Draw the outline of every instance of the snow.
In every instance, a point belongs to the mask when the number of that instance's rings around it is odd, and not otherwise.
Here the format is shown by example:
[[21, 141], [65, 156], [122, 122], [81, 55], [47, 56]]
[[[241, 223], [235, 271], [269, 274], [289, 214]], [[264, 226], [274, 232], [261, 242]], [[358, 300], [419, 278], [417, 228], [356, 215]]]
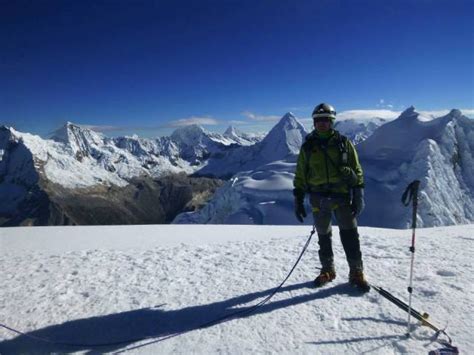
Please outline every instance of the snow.
[[[294, 171], [297, 163], [283, 160], [263, 165], [256, 169], [236, 174], [233, 178], [217, 191], [210, 202], [200, 210], [196, 212], [183, 213], [177, 216], [173, 222], [179, 224], [187, 224], [191, 223], [204, 224], [253, 224], [286, 225], [295, 223], [294, 213], [289, 213], [293, 208], [293, 195], [291, 191], [293, 187]], [[271, 204], [265, 203], [272, 200]]]
[[264, 135], [253, 134], [248, 134], [241, 131], [235, 127], [231, 125], [226, 129], [226, 130], [223, 135], [223, 136], [231, 139], [235, 142], [243, 146], [247, 146], [252, 145], [256, 143], [264, 138]]
[[421, 114], [416, 111], [414, 107], [410, 107], [402, 113], [399, 118], [383, 125], [357, 147], [365, 177], [367, 208], [361, 216], [360, 222], [365, 225], [401, 228], [405, 227], [411, 211], [399, 203], [401, 194], [410, 182], [416, 179], [421, 181], [421, 198], [418, 218], [421, 226], [434, 226], [469, 223], [474, 220], [474, 162], [472, 158], [474, 150], [474, 121], [463, 116], [459, 110], [452, 110], [448, 115], [431, 120], [420, 118]]
[[[70, 189], [95, 186], [100, 184], [122, 186], [126, 186], [131, 178], [147, 175], [157, 178], [167, 174], [183, 172], [190, 175], [206, 164], [205, 160], [212, 154], [218, 154], [232, 146], [248, 146], [259, 141], [262, 137], [245, 138], [246, 135], [230, 137], [206, 131], [202, 127], [195, 125], [179, 128], [171, 136], [154, 139], [147, 139], [136, 137], [120, 137], [111, 139], [83, 126], [68, 122], [64, 126], [52, 133], [49, 139], [17, 131], [10, 127], [1, 126], [0, 149], [0, 169], [8, 172], [7, 180], [17, 181], [19, 175], [23, 176], [27, 174], [42, 177], [49, 181]], [[8, 159], [12, 141], [22, 147], [22, 154], [17, 153], [15, 159]], [[7, 166], [16, 164], [17, 171]]]
[[232, 176], [244, 172], [259, 169], [267, 164], [283, 160], [294, 161], [306, 136], [308, 133], [304, 127], [291, 112], [287, 112], [280, 120], [261, 141], [251, 146], [245, 146], [225, 153], [221, 156], [210, 159], [206, 166], [197, 171], [199, 174], [210, 175], [221, 177]]
[[349, 139], [355, 144], [357, 144], [363, 141], [373, 134], [379, 127], [388, 122], [388, 119], [378, 118], [377, 117], [370, 119], [351, 119], [349, 118], [342, 120], [337, 119], [334, 128], [344, 135]]
[[[370, 134], [371, 124], [378, 125], [375, 121], [354, 128], [352, 121], [346, 121], [340, 126], [355, 140], [362, 135], [369, 136], [356, 146], [364, 172], [366, 195], [366, 208], [358, 220], [359, 225], [396, 228], [408, 228], [412, 211], [400, 202], [401, 196], [409, 183], [416, 179], [421, 181], [418, 215], [419, 226], [435, 226], [472, 223], [474, 219], [474, 122], [463, 116], [459, 110], [452, 110], [448, 115], [427, 121], [414, 107], [410, 107], [395, 120], [376, 127], [374, 132]], [[290, 112], [273, 128], [264, 140], [250, 147], [243, 147], [226, 156], [220, 161], [216, 159], [199, 171], [232, 175], [232, 179], [218, 190], [208, 204], [199, 211], [183, 213], [175, 218], [174, 223], [253, 224], [285, 225], [299, 223], [295, 218], [292, 192], [296, 157], [306, 132]], [[266, 200], [274, 203], [265, 205]]]
[[[138, 346], [130, 354], [247, 353], [359, 354], [368, 352], [373, 354], [426, 353], [441, 346], [433, 340], [433, 331], [415, 321], [411, 338], [405, 338], [407, 314], [374, 291], [361, 296], [347, 285], [347, 268], [336, 228], [334, 242], [338, 275], [334, 282], [318, 290], [311, 288], [311, 282], [318, 272], [317, 243], [315, 238], [292, 276], [270, 302], [252, 314], [199, 330], [200, 324], [237, 310], [252, 306], [269, 294], [285, 277], [296, 260], [310, 232], [309, 226], [199, 226], [167, 225], [163, 226], [133, 226], [0, 228], [0, 270], [3, 282], [0, 291], [0, 322], [29, 334], [61, 342], [89, 343], [117, 341], [145, 336], [161, 337], [178, 332], [187, 333], [161, 342], [143, 341], [96, 349], [87, 346], [72, 348], [29, 340], [4, 329], [0, 330], [0, 350], [1, 354], [124, 351]], [[457, 346], [467, 354], [472, 350], [472, 308], [474, 273], [472, 261], [474, 225], [417, 229], [414, 277], [413, 307], [420, 312], [427, 312], [435, 325], [446, 328]], [[411, 231], [370, 228], [360, 228], [362, 253], [369, 282], [386, 289], [397, 297], [406, 300], [410, 257]]]

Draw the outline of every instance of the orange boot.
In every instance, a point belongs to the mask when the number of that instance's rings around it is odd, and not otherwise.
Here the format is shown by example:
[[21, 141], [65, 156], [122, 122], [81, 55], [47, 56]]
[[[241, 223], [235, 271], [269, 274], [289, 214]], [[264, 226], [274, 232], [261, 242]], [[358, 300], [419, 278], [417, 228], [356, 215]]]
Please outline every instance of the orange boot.
[[320, 287], [335, 279], [336, 275], [335, 270], [332, 268], [325, 269], [323, 268], [320, 273], [316, 278], [314, 281], [315, 287]]

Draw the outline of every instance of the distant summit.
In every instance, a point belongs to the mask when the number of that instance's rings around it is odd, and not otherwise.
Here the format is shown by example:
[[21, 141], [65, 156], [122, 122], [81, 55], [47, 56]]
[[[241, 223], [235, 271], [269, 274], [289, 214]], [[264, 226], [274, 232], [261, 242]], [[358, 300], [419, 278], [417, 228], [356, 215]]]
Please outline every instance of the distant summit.
[[306, 131], [304, 127], [292, 113], [288, 111], [261, 141], [250, 146], [245, 146], [209, 160], [206, 166], [196, 172], [199, 174], [226, 177], [234, 174], [240, 171], [254, 169], [266, 164], [279, 160], [285, 160], [294, 161], [308, 132]]
[[231, 139], [237, 143], [244, 146], [252, 145], [260, 141], [263, 137], [260, 135], [251, 134], [245, 133], [235, 127], [231, 125], [226, 129], [226, 130], [223, 135], [223, 136]]
[[308, 133], [305, 128], [296, 118], [291, 112], [287, 112], [280, 120], [270, 131], [260, 144], [262, 148], [261, 149], [260, 154], [270, 158], [275, 157], [283, 158], [292, 155], [298, 154], [305, 137]]
[[232, 125], [230, 125], [226, 130], [224, 133], [224, 136], [233, 137], [237, 137], [241, 136], [242, 132], [236, 128]]
[[195, 124], [190, 125], [178, 128], [172, 133], [170, 137], [173, 141], [189, 146], [203, 144], [207, 137], [208, 133], [202, 126]]
[[84, 157], [89, 155], [93, 152], [95, 148], [104, 145], [105, 137], [101, 134], [92, 130], [70, 122], [67, 122], [66, 124], [51, 134], [49, 139], [68, 144], [76, 156], [80, 156]]

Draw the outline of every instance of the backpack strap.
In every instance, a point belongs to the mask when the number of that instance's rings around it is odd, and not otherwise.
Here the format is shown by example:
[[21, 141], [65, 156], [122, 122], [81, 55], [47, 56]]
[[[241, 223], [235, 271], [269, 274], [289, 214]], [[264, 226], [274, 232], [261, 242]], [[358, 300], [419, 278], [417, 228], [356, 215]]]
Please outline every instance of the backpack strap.
[[336, 130], [337, 138], [338, 142], [337, 142], [339, 150], [341, 154], [341, 165], [344, 166], [348, 166], [348, 154], [349, 156], [348, 149], [348, 138], [337, 131]]
[[336, 164], [333, 160], [329, 158], [326, 151], [327, 149], [327, 145], [326, 147], [320, 144], [321, 142], [318, 138], [314, 132], [308, 135], [302, 147], [306, 155], [306, 161], [308, 164], [313, 147], [316, 146], [320, 148], [325, 154], [334, 167], [343, 166], [348, 166], [348, 157], [349, 153], [348, 146], [348, 138], [337, 131], [336, 130], [333, 139], [336, 139], [336, 143], [338, 148], [341, 155], [340, 164], [336, 165]]

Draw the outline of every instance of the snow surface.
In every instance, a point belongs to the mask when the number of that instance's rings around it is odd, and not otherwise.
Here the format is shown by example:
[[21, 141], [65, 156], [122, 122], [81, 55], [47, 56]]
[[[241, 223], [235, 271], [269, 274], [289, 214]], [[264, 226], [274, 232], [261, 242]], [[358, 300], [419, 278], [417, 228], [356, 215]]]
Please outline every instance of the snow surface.
[[[346, 284], [347, 268], [336, 229], [334, 247], [338, 276], [334, 282], [318, 290], [311, 288], [311, 282], [318, 272], [317, 243], [314, 239], [292, 276], [270, 302], [252, 314], [203, 329], [198, 329], [200, 324], [237, 310], [252, 306], [269, 294], [285, 277], [296, 260], [310, 232], [307, 226], [165, 226], [133, 226], [0, 228], [0, 272], [3, 282], [0, 291], [0, 322], [33, 335], [61, 342], [88, 343], [117, 341], [145, 336], [161, 337], [178, 332], [187, 333], [161, 342], [140, 341], [99, 349], [86, 346], [73, 348], [34, 341], [6, 330], [0, 330], [0, 354], [69, 352], [86, 353], [127, 351], [132, 354], [247, 353], [356, 354], [396, 354], [401, 353], [424, 354], [441, 346], [433, 340], [433, 331], [415, 322], [411, 339], [405, 338], [407, 314], [374, 291], [362, 296]], [[474, 241], [474, 225], [417, 229], [413, 305], [416, 310], [429, 313], [431, 321], [439, 327], [448, 326], [447, 331], [463, 353], [473, 352], [473, 293], [474, 271], [472, 260]], [[409, 274], [411, 231], [360, 227], [362, 249], [368, 281], [405, 300]]]
[[[418, 225], [424, 227], [470, 223], [474, 222], [474, 121], [467, 118], [458, 110], [453, 110], [446, 116], [428, 120], [411, 106], [401, 114], [397, 119], [379, 126], [370, 136], [356, 146], [364, 172], [366, 196], [366, 208], [358, 220], [359, 225], [396, 228], [406, 228], [410, 227], [412, 210], [401, 203], [401, 197], [407, 185], [416, 179], [421, 180]], [[288, 113], [272, 130], [264, 140], [250, 147], [244, 147], [225, 157], [225, 162], [212, 161], [200, 171], [234, 172], [232, 179], [222, 186], [204, 208], [198, 211], [184, 213], [177, 216], [172, 223], [255, 224], [299, 224], [295, 217], [292, 191], [296, 157], [306, 132], [294, 116]], [[360, 133], [367, 134], [369, 126], [362, 126], [352, 138]], [[354, 128], [351, 121], [341, 127], [348, 129]]]

